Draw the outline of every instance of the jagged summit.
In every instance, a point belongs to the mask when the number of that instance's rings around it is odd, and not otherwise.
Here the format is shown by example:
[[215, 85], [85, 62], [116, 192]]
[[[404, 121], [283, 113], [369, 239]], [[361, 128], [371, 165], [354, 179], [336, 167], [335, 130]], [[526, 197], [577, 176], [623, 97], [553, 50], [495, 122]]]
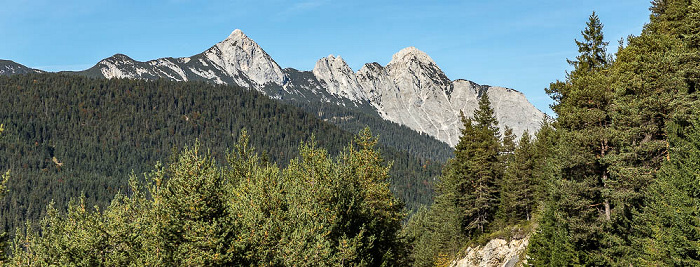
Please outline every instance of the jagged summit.
[[237, 84], [245, 83], [246, 80], [253, 83], [246, 87], [261, 88], [265, 86], [265, 84], [272, 83], [279, 85], [283, 85], [286, 79], [282, 70], [279, 66], [258, 44], [243, 33], [240, 29], [236, 29], [224, 40], [203, 53], [208, 60], [224, 71], [227, 76], [233, 77]]
[[392, 61], [387, 65], [391, 65], [393, 63], [405, 62], [412, 61], [416, 61], [431, 64], [436, 64], [433, 60], [429, 55], [422, 51], [416, 48], [411, 46], [412, 47], [407, 47], [401, 50], [392, 56]]
[[517, 136], [526, 130], [532, 133], [537, 131], [544, 114], [529, 103], [522, 93], [506, 88], [481, 85], [465, 80], [450, 80], [428, 54], [414, 47], [407, 47], [394, 54], [391, 61], [385, 66], [376, 63], [368, 63], [355, 73], [341, 56], [332, 54], [317, 61], [312, 72], [302, 72], [283, 69], [255, 42], [239, 29], [235, 29], [228, 37], [200, 54], [181, 58], [164, 58], [143, 62], [136, 61], [123, 54], [117, 54], [100, 62], [86, 73], [112, 78], [170, 79], [176, 81], [201, 80], [219, 84], [232, 84], [265, 92], [274, 98], [285, 98], [290, 97], [296, 101], [321, 101], [344, 105], [362, 106], [372, 108], [384, 119], [401, 124], [420, 132], [428, 134], [452, 146], [457, 144], [460, 133], [461, 122], [459, 115], [461, 110], [469, 117], [478, 105], [478, 97], [486, 92], [489, 96], [500, 124], [512, 127]]
[[362, 88], [358, 82], [354, 72], [344, 60], [339, 56], [330, 55], [318, 60], [312, 72], [316, 78], [322, 83], [326, 85], [326, 90], [332, 94], [350, 99], [354, 101], [366, 100], [366, 97], [362, 91]]
[[201, 53], [190, 57], [172, 58], [162, 58], [144, 62], [136, 61], [123, 54], [117, 54], [102, 60], [93, 67], [83, 72], [88, 76], [97, 75], [109, 78], [128, 78], [151, 79], [163, 78], [178, 81], [203, 80], [218, 84], [234, 84], [248, 88], [261, 89], [268, 84], [283, 85], [287, 79], [285, 74], [275, 61], [256, 43], [239, 29], [235, 29], [227, 38]]

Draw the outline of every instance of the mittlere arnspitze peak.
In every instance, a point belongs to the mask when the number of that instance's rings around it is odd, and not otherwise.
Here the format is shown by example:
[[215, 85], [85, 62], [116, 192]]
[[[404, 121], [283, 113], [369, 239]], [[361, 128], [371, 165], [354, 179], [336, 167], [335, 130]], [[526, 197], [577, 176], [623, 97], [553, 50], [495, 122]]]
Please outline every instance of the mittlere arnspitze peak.
[[[469, 118], [478, 104], [478, 97], [486, 92], [489, 96], [501, 127], [507, 126], [513, 129], [516, 135], [520, 135], [527, 129], [531, 134], [538, 130], [544, 114], [529, 103], [523, 94], [511, 89], [481, 85], [461, 79], [451, 81], [428, 54], [414, 47], [407, 47], [397, 52], [385, 67], [375, 62], [366, 64], [358, 72], [353, 71], [341, 57], [332, 55], [319, 59], [311, 72], [300, 72], [292, 69], [284, 70], [255, 42], [239, 29], [235, 29], [227, 38], [201, 53], [190, 57], [174, 58], [163, 58], [142, 62], [118, 55], [104, 60], [83, 73], [111, 78], [169, 79], [176, 81], [201, 80], [219, 84], [230, 84], [258, 90], [275, 98], [286, 98], [285, 94], [299, 95], [322, 94], [325, 90], [325, 96], [320, 97], [323, 101], [335, 103], [369, 103], [381, 117], [435, 137], [453, 147], [457, 144], [460, 134], [461, 121], [459, 115], [461, 110]], [[319, 101], [304, 97], [290, 97], [296, 101]]]

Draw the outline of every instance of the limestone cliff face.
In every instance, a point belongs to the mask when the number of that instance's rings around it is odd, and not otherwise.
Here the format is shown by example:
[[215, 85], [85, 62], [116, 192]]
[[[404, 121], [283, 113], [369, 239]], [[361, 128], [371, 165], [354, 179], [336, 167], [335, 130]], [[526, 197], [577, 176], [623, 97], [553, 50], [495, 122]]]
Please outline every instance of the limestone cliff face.
[[493, 239], [484, 246], [470, 247], [464, 252], [466, 256], [453, 262], [451, 267], [470, 267], [474, 266], [485, 267], [504, 267], [523, 266], [521, 258], [525, 251], [529, 242], [529, 236], [522, 239], [514, 239], [509, 242], [502, 239]]
[[459, 115], [461, 110], [467, 117], [471, 117], [478, 106], [478, 99], [483, 94], [488, 94], [502, 131], [508, 126], [520, 137], [526, 130], [533, 134], [539, 129], [544, 114], [533, 106], [522, 93], [512, 89], [481, 85], [465, 80], [450, 80], [427, 54], [410, 46], [394, 55], [392, 60], [385, 68], [376, 63], [366, 64], [352, 77], [357, 79], [367, 101], [373, 106], [383, 118], [406, 126], [420, 132], [426, 133], [452, 146], [458, 143], [462, 125]]

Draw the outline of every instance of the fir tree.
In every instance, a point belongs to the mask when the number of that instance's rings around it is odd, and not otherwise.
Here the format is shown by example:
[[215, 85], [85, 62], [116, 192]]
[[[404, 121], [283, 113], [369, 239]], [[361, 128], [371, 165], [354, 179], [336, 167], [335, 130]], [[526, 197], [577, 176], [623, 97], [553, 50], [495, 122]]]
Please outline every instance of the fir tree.
[[609, 43], [604, 41], [603, 32], [603, 25], [594, 11], [590, 16], [589, 20], [586, 24], [586, 29], [580, 32], [584, 41], [575, 40], [579, 54], [575, 60], [566, 60], [570, 65], [574, 66], [576, 70], [587, 72], [597, 69], [605, 68], [609, 64], [610, 58], [606, 51], [607, 44]]
[[547, 91], [555, 101], [553, 109], [558, 115], [555, 125], [558, 137], [557, 162], [559, 166], [558, 181], [552, 184], [557, 190], [551, 197], [559, 199], [551, 203], [556, 203], [556, 212], [561, 212], [571, 236], [571, 241], [576, 249], [581, 250], [582, 262], [606, 262], [612, 259], [610, 255], [600, 252], [603, 240], [612, 234], [608, 228], [613, 220], [614, 198], [617, 193], [616, 177], [611, 177], [608, 159], [615, 151], [612, 143], [613, 133], [611, 129], [611, 103], [613, 94], [610, 77], [608, 73], [609, 57], [605, 54], [607, 42], [603, 41], [602, 25], [594, 12], [589, 18], [586, 28], [582, 33], [584, 41], [575, 41], [579, 48], [580, 55], [574, 60], [568, 62], [576, 68], [566, 76], [566, 80], [552, 83]]
[[536, 157], [533, 145], [530, 140], [529, 132], [525, 131], [519, 141], [517, 147], [513, 153], [512, 161], [510, 161], [505, 171], [503, 181], [501, 187], [501, 203], [500, 207], [504, 212], [505, 217], [512, 222], [517, 222], [525, 220], [530, 220], [536, 204], [534, 194], [536, 185], [533, 175], [533, 171]]
[[463, 221], [462, 227], [467, 236], [484, 233], [486, 227], [492, 220], [498, 205], [498, 188], [502, 175], [502, 166], [499, 159], [500, 143], [500, 135], [496, 120], [487, 94], [483, 94], [480, 99], [478, 108], [474, 113], [474, 119], [463, 118], [464, 129], [459, 142], [455, 148], [455, 158], [448, 163], [446, 176], [454, 176], [447, 179], [457, 181], [458, 206], [462, 209]]

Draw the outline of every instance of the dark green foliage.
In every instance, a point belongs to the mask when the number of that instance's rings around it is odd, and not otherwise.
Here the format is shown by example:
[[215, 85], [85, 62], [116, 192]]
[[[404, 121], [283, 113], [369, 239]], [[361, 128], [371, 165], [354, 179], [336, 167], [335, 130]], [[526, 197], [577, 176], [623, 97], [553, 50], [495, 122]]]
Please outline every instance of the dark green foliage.
[[[201, 82], [178, 83], [174, 82], [113, 79], [94, 79], [62, 74], [35, 74], [0, 77], [0, 103], [1, 123], [5, 124], [5, 131], [0, 139], [0, 170], [12, 169], [13, 177], [8, 183], [8, 194], [2, 207], [1, 218], [4, 229], [13, 234], [13, 226], [23, 226], [26, 219], [37, 220], [45, 216], [44, 207], [52, 199], [61, 210], [71, 198], [76, 198], [84, 191], [86, 205], [106, 207], [116, 192], [127, 189], [127, 178], [130, 173], [143, 173], [158, 160], [167, 158], [175, 147], [181, 147], [197, 138], [219, 160], [224, 158], [226, 148], [233, 146], [240, 130], [244, 128], [255, 134], [250, 137], [251, 144], [262, 149], [267, 160], [284, 165], [299, 154], [296, 148], [299, 141], [309, 140], [312, 135], [318, 136], [318, 144], [335, 155], [352, 135], [297, 108], [271, 100], [259, 93], [235, 87], [217, 86]], [[431, 178], [439, 173], [440, 163], [417, 158], [406, 152], [385, 147], [382, 151], [384, 157], [393, 162], [391, 173], [392, 188], [411, 209], [431, 202]]]
[[513, 152], [512, 159], [508, 162], [508, 166], [505, 171], [502, 184], [500, 187], [500, 195], [501, 199], [500, 206], [504, 222], [509, 223], [514, 223], [525, 220], [530, 220], [536, 207], [535, 188], [538, 186], [537, 181], [533, 175], [533, 171], [535, 168], [536, 153], [535, 148], [531, 142], [529, 133], [526, 131], [520, 139], [517, 149]]
[[638, 240], [638, 244], [641, 249], [639, 265], [651, 265], [655, 263], [662, 263], [668, 266], [695, 266], [700, 265], [700, 184], [698, 184], [700, 172], [700, 132], [698, 128], [700, 121], [696, 118], [691, 125], [684, 127], [674, 123], [669, 124], [669, 134], [670, 150], [667, 161], [665, 161], [655, 180], [649, 187], [646, 194], [646, 205], [643, 210], [642, 216], [636, 218], [636, 229], [642, 234], [642, 238]]
[[[582, 53], [573, 63], [576, 69], [568, 75], [566, 81], [553, 83], [547, 91], [555, 101], [553, 108], [558, 116], [555, 124], [558, 144], [553, 152], [554, 174], [550, 183], [546, 211], [540, 222], [540, 229], [534, 236], [529, 250], [536, 265], [554, 262], [554, 254], [577, 261], [584, 265], [628, 266], [633, 265], [669, 265], [684, 266], [697, 265], [697, 202], [694, 197], [695, 178], [685, 178], [697, 174], [693, 144], [697, 102], [699, 54], [697, 43], [699, 1], [652, 1], [652, 17], [641, 36], [628, 38], [628, 47], [620, 47], [615, 62], [598, 60], [599, 64], [588, 64], [583, 68], [581, 62], [601, 57], [591, 57], [584, 42], [577, 42]], [[602, 38], [594, 38], [598, 23], [589, 23], [583, 34], [585, 39], [604, 46]]]
[[133, 179], [129, 194], [119, 194], [104, 211], [90, 211], [82, 201], [70, 205], [65, 216], [51, 206], [38, 234], [30, 230], [16, 236], [11, 263], [16, 265], [135, 266], [319, 266], [335, 265], [368, 266], [405, 266], [405, 243], [398, 235], [403, 217], [402, 206], [389, 189], [389, 169], [376, 149], [377, 140], [365, 129], [338, 157], [331, 157], [326, 150], [317, 148], [314, 141], [300, 145], [300, 156], [283, 169], [263, 161], [248, 145], [248, 136], [243, 134], [233, 153], [229, 154], [229, 165], [224, 167], [218, 165], [211, 154], [201, 152], [198, 146], [184, 149], [168, 167], [158, 167], [147, 176], [145, 190]]
[[527, 252], [529, 258], [528, 263], [532, 266], [579, 266], [579, 261], [576, 250], [571, 240], [569, 231], [565, 222], [566, 219], [556, 212], [555, 203], [547, 203], [549, 204], [539, 220], [540, 222], [539, 226], [531, 238]]

